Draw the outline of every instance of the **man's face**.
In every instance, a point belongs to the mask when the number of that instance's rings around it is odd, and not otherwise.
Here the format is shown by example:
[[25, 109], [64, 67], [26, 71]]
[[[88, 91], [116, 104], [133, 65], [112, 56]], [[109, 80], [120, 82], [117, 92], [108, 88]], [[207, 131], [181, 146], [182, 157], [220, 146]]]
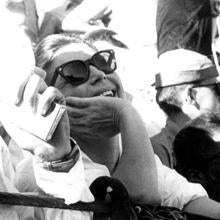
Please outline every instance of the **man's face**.
[[[106, 75], [104, 72], [91, 65], [90, 64], [89, 69], [90, 73], [87, 81], [79, 85], [74, 86], [66, 81], [66, 80], [59, 75], [57, 79], [55, 85], [64, 95], [66, 97], [74, 96], [75, 97], [91, 97], [103, 95], [106, 96], [123, 97], [123, 91], [120, 79], [115, 72]], [[47, 83], [50, 84], [51, 77], [52, 77], [56, 68], [63, 64], [73, 60], [79, 60], [84, 61], [90, 59], [97, 51], [84, 44], [74, 43], [61, 48], [57, 51], [54, 57], [55, 57], [47, 71], [48, 72]]]
[[216, 81], [216, 78], [212, 78], [214, 79], [207, 80], [197, 85], [193, 86], [193, 89], [195, 93], [196, 99], [197, 104], [198, 102], [200, 112], [203, 113], [208, 111], [209, 112], [220, 112], [220, 87], [219, 82]]

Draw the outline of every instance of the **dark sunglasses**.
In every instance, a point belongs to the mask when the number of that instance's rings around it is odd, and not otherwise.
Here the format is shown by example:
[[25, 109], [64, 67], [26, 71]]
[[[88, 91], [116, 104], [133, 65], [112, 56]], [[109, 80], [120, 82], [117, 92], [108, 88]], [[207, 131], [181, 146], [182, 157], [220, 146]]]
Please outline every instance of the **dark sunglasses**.
[[116, 70], [117, 66], [116, 63], [115, 54], [113, 50], [104, 50], [96, 53], [89, 59], [84, 61], [80, 60], [73, 60], [63, 64], [60, 66], [56, 68], [55, 72], [50, 84], [52, 87], [55, 83], [59, 74], [62, 77], [68, 82], [74, 86], [79, 85], [85, 82], [89, 79], [90, 74], [90, 70], [89, 66], [91, 65], [102, 71], [107, 75], [112, 73]]

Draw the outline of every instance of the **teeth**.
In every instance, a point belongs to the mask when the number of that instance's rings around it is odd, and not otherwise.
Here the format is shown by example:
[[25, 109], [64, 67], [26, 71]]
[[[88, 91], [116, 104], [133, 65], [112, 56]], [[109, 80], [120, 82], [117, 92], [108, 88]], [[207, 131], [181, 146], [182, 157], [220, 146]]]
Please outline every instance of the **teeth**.
[[109, 96], [113, 97], [114, 96], [113, 91], [106, 91], [102, 93], [101, 92], [100, 96]]

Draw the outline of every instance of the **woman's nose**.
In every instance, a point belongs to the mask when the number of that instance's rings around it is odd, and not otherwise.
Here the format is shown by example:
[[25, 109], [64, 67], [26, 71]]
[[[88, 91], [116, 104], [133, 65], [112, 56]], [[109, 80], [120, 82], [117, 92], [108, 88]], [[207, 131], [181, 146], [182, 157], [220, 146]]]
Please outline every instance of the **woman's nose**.
[[97, 69], [96, 67], [90, 66], [90, 79], [89, 79], [91, 84], [93, 85], [94, 84], [106, 78], [106, 74], [101, 70]]

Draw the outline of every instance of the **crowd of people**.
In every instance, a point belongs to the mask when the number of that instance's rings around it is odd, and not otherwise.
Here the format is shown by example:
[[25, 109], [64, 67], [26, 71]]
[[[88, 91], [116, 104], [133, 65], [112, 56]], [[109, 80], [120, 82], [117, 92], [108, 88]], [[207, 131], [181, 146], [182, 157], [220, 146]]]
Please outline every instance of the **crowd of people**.
[[[11, 120], [14, 109], [8, 111], [9, 117], [5, 117], [2, 110], [0, 110], [0, 192], [23, 193], [35, 193], [64, 199], [65, 203], [91, 202], [95, 199], [90, 186], [99, 177], [110, 177], [119, 180], [125, 187], [133, 204], [151, 205], [174, 208], [182, 212], [195, 214], [197, 219], [207, 218], [220, 219], [220, 191], [219, 187], [220, 177], [220, 114], [220, 98], [219, 68], [216, 59], [217, 52], [213, 50], [213, 43], [218, 37], [217, 31], [220, 0], [158, 0], [156, 21], [157, 37], [158, 65], [159, 72], [155, 76], [154, 88], [156, 92], [155, 101], [166, 116], [166, 125], [159, 133], [151, 137], [142, 116], [133, 103], [133, 94], [125, 90], [119, 73], [124, 68], [119, 68], [121, 59], [116, 55], [123, 50], [129, 50], [129, 44], [120, 39], [115, 31], [108, 28], [114, 11], [107, 1], [94, 1], [93, 11], [80, 17], [80, 13], [92, 4], [90, 0], [62, 0], [58, 1], [18, 0], [5, 0], [0, 5], [0, 14], [11, 17], [10, 23], [5, 24], [4, 20], [0, 21], [5, 30], [0, 39], [3, 53], [0, 88], [0, 109], [6, 109], [9, 104], [20, 108], [25, 105], [27, 111], [35, 112], [43, 117], [50, 115], [54, 108], [54, 103], [64, 106], [65, 110], [50, 140], [44, 140], [19, 126]], [[0, 219], [60, 219], [93, 219], [93, 213], [89, 212], [40, 207], [15, 206], [0, 204]], [[69, 30], [65, 25], [73, 20], [73, 25]], [[105, 202], [109, 202], [107, 197]], [[141, 212], [139, 207], [139, 217]]]

